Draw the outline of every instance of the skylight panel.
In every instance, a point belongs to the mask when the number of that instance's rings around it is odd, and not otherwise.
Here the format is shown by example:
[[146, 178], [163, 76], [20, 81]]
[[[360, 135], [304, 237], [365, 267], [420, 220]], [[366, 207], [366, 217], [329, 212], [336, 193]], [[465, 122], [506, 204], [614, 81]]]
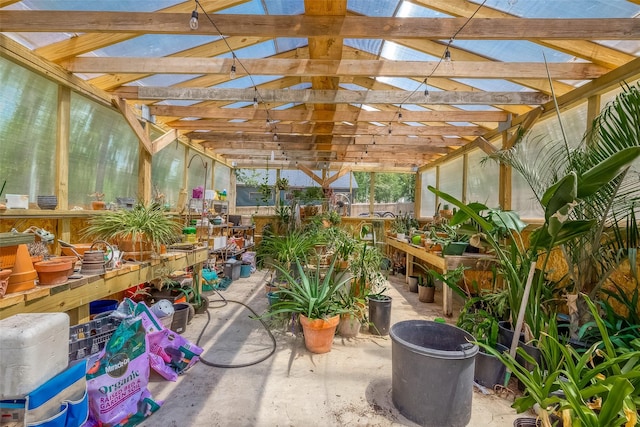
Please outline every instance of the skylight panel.
[[111, 11], [134, 12], [150, 12], [176, 5], [176, 0], [155, 0], [151, 1], [129, 0], [90, 1], [84, 0], [22, 0], [22, 4], [28, 9], [41, 10], [57, 10], [80, 11]]
[[94, 52], [98, 56], [131, 57], [157, 57], [168, 56], [203, 44], [210, 43], [220, 38], [219, 37], [190, 35], [174, 35], [151, 34], [144, 35], [105, 47]]
[[[500, 10], [517, 16], [531, 18], [618, 18], [631, 17], [640, 12], [640, 6], [632, 3], [626, 0], [573, 0], [551, 1], [509, 0], [487, 0], [485, 6], [491, 8]], [[471, 0], [477, 3], [482, 3], [478, 0]]]
[[377, 39], [344, 39], [344, 45], [359, 50], [369, 53], [376, 56], [378, 55], [382, 46], [383, 40]]
[[486, 91], [494, 91], [498, 92], [503, 91], [531, 91], [531, 89], [525, 87], [507, 80], [493, 79], [473, 79], [457, 78], [452, 80]]
[[213, 86], [211, 87], [220, 88], [227, 88], [238, 89], [249, 88], [255, 86], [282, 78], [282, 76], [257, 76], [252, 74], [251, 76], [246, 75], [235, 78]]
[[[556, 50], [550, 49], [535, 43], [523, 40], [517, 40], [513, 41], [505, 40], [458, 40], [454, 41], [452, 46], [456, 48], [461, 48], [473, 53], [489, 58], [506, 62], [544, 62], [543, 51], [548, 62], [569, 62], [573, 57]], [[455, 55], [455, 51], [452, 54], [452, 61], [456, 60]]]
[[368, 16], [381, 17], [388, 17], [393, 16], [401, 0], [348, 0], [347, 5], [347, 9], [356, 13]]
[[381, 52], [381, 56], [387, 59], [401, 61], [437, 61], [441, 58], [420, 51], [403, 46], [393, 42], [389, 41], [385, 42]]
[[287, 52], [295, 49], [304, 47], [308, 45], [308, 38], [276, 38], [274, 41], [275, 49], [277, 53]]
[[298, 15], [304, 13], [304, 0], [262, 0], [266, 8], [266, 13], [270, 15]]
[[131, 83], [135, 85], [146, 86], [163, 86], [161, 87], [172, 86], [198, 77], [202, 74], [193, 74], [189, 75], [181, 74], [156, 74], [133, 82]]
[[[262, 0], [252, 0], [247, 2], [225, 9], [219, 11], [218, 13], [225, 14], [239, 14], [262, 15], [266, 14]], [[215, 14], [213, 14], [212, 18], [215, 23]]]
[[409, 17], [432, 18], [447, 18], [452, 16], [420, 5], [418, 5], [407, 1], [403, 1], [396, 15], [398, 17]]

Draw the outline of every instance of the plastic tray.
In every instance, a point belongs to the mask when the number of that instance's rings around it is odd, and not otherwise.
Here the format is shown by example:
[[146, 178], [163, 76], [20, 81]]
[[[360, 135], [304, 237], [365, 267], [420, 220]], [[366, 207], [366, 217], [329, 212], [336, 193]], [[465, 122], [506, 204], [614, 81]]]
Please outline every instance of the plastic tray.
[[69, 349], [69, 360], [70, 362], [87, 358], [92, 355], [97, 353], [103, 349], [106, 343], [111, 337], [121, 322], [121, 318], [111, 317], [100, 317], [86, 323], [73, 326], [70, 328]]

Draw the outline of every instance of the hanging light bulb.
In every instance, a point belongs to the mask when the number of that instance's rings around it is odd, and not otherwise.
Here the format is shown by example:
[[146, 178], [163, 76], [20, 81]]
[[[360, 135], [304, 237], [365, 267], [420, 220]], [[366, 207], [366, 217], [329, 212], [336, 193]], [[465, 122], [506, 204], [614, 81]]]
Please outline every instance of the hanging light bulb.
[[271, 125], [270, 121], [267, 117], [265, 127], [268, 131], [270, 129]]
[[191, 16], [189, 23], [191, 30], [197, 30], [198, 28], [199, 22], [198, 18], [199, 16], [197, 10], [193, 10]]
[[236, 77], [236, 73], [235, 56], [232, 65], [230, 69], [230, 79], [235, 79]]
[[451, 62], [451, 54], [448, 47], [447, 47], [444, 54], [444, 61], [447, 62]]
[[398, 123], [402, 123], [403, 121], [403, 116], [401, 112], [399, 112], [398, 115]]
[[276, 142], [278, 141], [278, 137], [277, 133], [274, 133], [273, 137], [273, 141]]
[[429, 96], [429, 92], [428, 88], [425, 88], [424, 93], [425, 96]]
[[390, 124], [388, 130], [388, 135], [391, 135], [392, 133], [392, 129]]

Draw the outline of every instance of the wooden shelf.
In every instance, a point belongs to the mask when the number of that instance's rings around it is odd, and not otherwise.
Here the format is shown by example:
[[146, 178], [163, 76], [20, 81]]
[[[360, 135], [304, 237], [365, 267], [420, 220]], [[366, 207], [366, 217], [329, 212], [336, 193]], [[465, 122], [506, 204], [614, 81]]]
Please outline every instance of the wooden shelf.
[[200, 248], [193, 251], [185, 252], [174, 252], [165, 254], [159, 259], [148, 262], [135, 263], [129, 262], [119, 269], [107, 271], [104, 275], [86, 276], [80, 279], [72, 280], [60, 285], [38, 286], [31, 290], [17, 293], [6, 294], [4, 298], [0, 298], [0, 320], [21, 313], [48, 312], [66, 312], [79, 309], [79, 313], [72, 317], [72, 323], [82, 323], [88, 315], [88, 306], [91, 301], [97, 300], [125, 290], [131, 287], [157, 278], [167, 271], [181, 270], [204, 262], [208, 256], [207, 248]]
[[0, 212], [0, 218], [14, 219], [15, 218], [67, 218], [86, 217], [90, 217], [107, 211], [95, 210], [52, 210], [30, 209], [7, 209]]

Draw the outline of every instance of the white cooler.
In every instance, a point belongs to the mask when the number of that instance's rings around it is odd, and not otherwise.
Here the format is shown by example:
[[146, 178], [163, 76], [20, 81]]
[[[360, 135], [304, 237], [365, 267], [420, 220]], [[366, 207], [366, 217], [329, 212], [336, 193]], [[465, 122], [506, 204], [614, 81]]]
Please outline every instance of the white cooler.
[[69, 316], [65, 313], [22, 313], [0, 320], [0, 399], [18, 398], [28, 394], [47, 381], [67, 368], [69, 361], [69, 333], [70, 323]]

